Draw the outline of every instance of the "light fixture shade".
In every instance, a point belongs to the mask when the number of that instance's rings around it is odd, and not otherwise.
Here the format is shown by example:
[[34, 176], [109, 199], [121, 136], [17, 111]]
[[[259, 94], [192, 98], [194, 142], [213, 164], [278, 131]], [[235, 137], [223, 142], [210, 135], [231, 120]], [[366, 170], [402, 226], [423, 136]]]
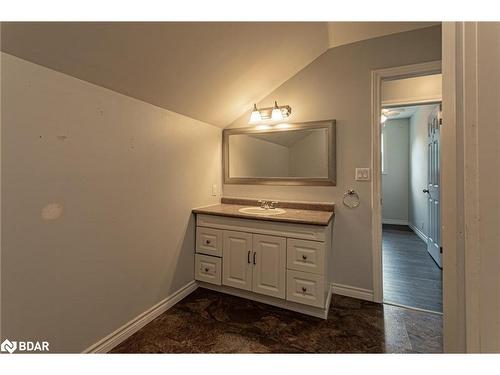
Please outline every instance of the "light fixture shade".
[[262, 121], [262, 117], [260, 112], [257, 108], [255, 103], [254, 106], [254, 107], [250, 117], [250, 121], [248, 122], [253, 123], [260, 122]]
[[281, 110], [278, 106], [276, 101], [275, 100], [275, 105], [272, 111], [271, 115], [271, 119], [274, 121], [279, 121], [283, 120], [283, 115]]

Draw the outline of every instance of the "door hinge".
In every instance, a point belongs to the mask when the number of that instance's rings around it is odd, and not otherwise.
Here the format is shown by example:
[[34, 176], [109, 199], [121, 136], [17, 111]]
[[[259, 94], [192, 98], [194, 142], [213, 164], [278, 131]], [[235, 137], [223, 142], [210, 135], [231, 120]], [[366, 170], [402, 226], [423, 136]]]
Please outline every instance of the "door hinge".
[[439, 125], [442, 125], [442, 118], [439, 118]]
[[443, 252], [443, 248], [444, 247], [440, 246], [440, 254], [444, 253]]

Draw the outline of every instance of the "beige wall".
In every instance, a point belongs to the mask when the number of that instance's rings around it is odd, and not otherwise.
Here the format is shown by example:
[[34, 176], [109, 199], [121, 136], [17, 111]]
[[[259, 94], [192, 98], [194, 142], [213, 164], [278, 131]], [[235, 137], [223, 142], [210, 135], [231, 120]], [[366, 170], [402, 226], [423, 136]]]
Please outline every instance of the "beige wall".
[[[360, 42], [330, 49], [268, 96], [257, 105], [262, 107], [271, 106], [276, 99], [280, 104], [288, 104], [293, 108], [292, 122], [331, 119], [337, 119], [337, 187], [314, 187], [231, 185], [224, 185], [224, 195], [229, 196], [318, 201], [334, 201], [336, 205], [336, 216], [334, 230], [334, 282], [372, 290], [371, 207], [371, 183], [354, 181], [355, 167], [371, 167], [371, 70], [441, 59], [441, 40], [440, 27], [433, 27]], [[345, 208], [341, 202], [343, 193], [350, 188], [354, 189], [360, 194], [361, 206], [353, 210]], [[231, 125], [233, 127], [248, 126], [250, 110]]]
[[382, 105], [385, 106], [411, 103], [412, 104], [424, 101], [440, 101], [442, 97], [442, 74], [432, 75], [386, 81], [382, 83]]
[[387, 165], [386, 171], [382, 176], [382, 222], [388, 224], [395, 224], [408, 225], [408, 215], [409, 171], [409, 119], [394, 119], [392, 120], [387, 120], [383, 129], [384, 139], [385, 144], [384, 146], [386, 155], [384, 155]]
[[[2, 53], [2, 335], [11, 339], [48, 340], [52, 352], [79, 352], [193, 280], [194, 221], [189, 211], [194, 207], [216, 203], [219, 198], [211, 196], [211, 184], [220, 184], [221, 130], [215, 127], [27, 62]], [[64, 209], [59, 218], [51, 220], [42, 218], [57, 213], [57, 204]], [[54, 210], [42, 211], [52, 202]]]

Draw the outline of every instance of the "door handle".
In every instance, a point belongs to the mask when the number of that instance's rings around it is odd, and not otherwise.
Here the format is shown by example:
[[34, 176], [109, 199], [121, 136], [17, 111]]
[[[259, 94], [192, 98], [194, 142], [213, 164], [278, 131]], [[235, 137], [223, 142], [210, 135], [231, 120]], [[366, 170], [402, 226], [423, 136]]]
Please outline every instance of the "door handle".
[[253, 255], [253, 264], [256, 265], [256, 252], [254, 252]]
[[424, 194], [425, 193], [429, 193], [429, 189], [426, 188], [422, 190]]
[[251, 263], [250, 259], [250, 255], [251, 251], [249, 250], [247, 254], [247, 261], [249, 265]]

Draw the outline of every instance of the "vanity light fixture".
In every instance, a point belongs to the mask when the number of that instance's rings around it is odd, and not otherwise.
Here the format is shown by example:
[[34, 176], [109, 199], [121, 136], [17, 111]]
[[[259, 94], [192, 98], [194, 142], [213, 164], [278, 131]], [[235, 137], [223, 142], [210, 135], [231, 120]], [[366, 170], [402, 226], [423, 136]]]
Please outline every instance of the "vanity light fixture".
[[384, 124], [386, 121], [387, 120], [387, 116], [383, 114], [381, 114], [381, 124]]
[[255, 103], [254, 106], [253, 110], [251, 114], [249, 123], [254, 123], [262, 121], [262, 117], [260, 112], [257, 108]]
[[281, 121], [287, 118], [291, 115], [291, 107], [287, 105], [283, 106], [278, 106], [276, 101], [274, 107], [269, 107], [258, 109], [255, 103], [250, 118], [249, 123], [257, 123], [263, 121], [269, 120], [274, 121]]
[[283, 120], [283, 116], [281, 111], [277, 104], [276, 100], [275, 103], [275, 105], [273, 109], [272, 108], [272, 113], [271, 117], [273, 121], [281, 121]]

